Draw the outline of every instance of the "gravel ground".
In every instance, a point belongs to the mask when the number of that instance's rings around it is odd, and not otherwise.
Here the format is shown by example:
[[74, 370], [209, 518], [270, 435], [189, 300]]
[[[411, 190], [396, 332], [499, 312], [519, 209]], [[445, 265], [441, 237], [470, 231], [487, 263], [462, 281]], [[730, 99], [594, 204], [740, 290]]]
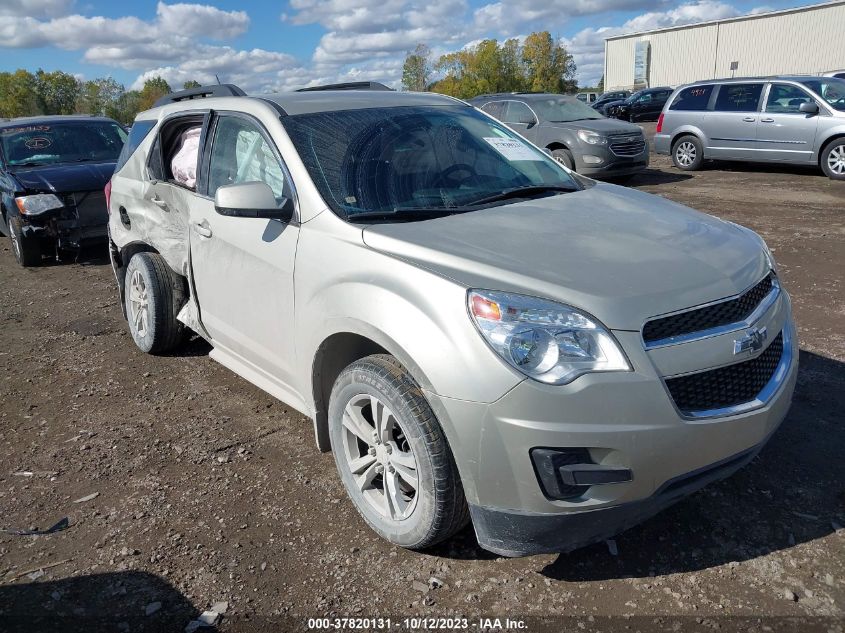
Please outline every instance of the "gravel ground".
[[658, 156], [650, 169], [629, 184], [760, 231], [777, 255], [784, 284], [793, 297], [801, 344], [801, 371], [792, 411], [756, 461], [730, 479], [709, 487], [611, 542], [567, 554], [505, 560], [479, 549], [470, 529], [432, 551], [412, 554], [381, 541], [366, 527], [344, 495], [331, 455], [316, 451], [309, 421], [209, 359], [207, 344], [196, 339], [172, 356], [147, 357], [134, 346], [122, 318], [111, 269], [100, 251], [84, 253], [79, 262], [23, 270], [16, 265], [6, 239], [0, 251], [0, 528], [45, 529], [67, 516], [71, 527], [42, 537], [0, 533], [0, 631], [179, 631], [217, 602], [221, 631], [305, 629], [313, 616], [391, 617], [394, 624], [406, 616], [464, 616], [471, 630], [499, 630], [483, 617], [522, 619], [523, 630], [703, 630], [741, 628], [753, 630], [842, 630], [845, 625], [845, 425], [845, 288], [845, 183], [833, 183], [815, 171], [722, 164], [694, 174], [680, 173]]

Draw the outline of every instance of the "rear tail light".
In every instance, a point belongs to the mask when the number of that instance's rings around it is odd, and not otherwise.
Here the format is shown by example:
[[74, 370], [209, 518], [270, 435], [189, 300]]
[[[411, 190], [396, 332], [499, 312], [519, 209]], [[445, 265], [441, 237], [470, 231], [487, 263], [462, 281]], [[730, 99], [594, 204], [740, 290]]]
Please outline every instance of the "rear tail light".
[[661, 133], [662, 131], [663, 122], [664, 118], [664, 114], [662, 113], [661, 113], [658, 118], [656, 128], [656, 133]]
[[112, 185], [110, 179], [106, 184], [104, 188], [105, 199], [106, 201], [107, 211], [110, 215], [110, 201], [111, 189]]

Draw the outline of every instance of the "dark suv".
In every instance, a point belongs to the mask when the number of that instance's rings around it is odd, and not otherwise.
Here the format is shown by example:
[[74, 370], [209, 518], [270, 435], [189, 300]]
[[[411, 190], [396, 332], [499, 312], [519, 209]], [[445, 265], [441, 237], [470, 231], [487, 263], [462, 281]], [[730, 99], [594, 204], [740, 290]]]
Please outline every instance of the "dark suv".
[[0, 123], [0, 231], [10, 236], [16, 260], [24, 267], [39, 264], [43, 255], [58, 256], [60, 252], [77, 250], [88, 243], [100, 241], [106, 243], [108, 222], [104, 188], [112, 174], [127, 135], [123, 127], [114, 120], [101, 117], [63, 116], [45, 116], [11, 119]]
[[630, 96], [631, 92], [627, 90], [621, 90], [617, 91], [611, 91], [603, 93], [596, 101], [590, 104], [592, 108], [606, 115], [605, 109], [608, 104], [617, 102], [626, 99]]
[[541, 93], [508, 93], [478, 96], [469, 102], [507, 125], [539, 147], [547, 149], [556, 160], [574, 171], [597, 178], [617, 178], [629, 176], [645, 169], [649, 162], [649, 150], [641, 129], [637, 125], [608, 119], [578, 99], [557, 94]]
[[672, 87], [658, 87], [645, 89], [634, 93], [623, 101], [609, 103], [605, 107], [605, 114], [610, 117], [635, 122], [656, 120], [673, 91]]

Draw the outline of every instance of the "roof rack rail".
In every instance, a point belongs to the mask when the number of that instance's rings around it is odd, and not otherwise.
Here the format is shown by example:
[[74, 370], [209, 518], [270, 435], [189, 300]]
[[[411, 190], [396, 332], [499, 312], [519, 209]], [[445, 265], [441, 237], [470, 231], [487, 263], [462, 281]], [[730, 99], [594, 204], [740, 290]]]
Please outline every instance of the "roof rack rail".
[[348, 82], [344, 83], [328, 84], [316, 86], [297, 89], [296, 92], [320, 91], [337, 90], [374, 90], [393, 91], [393, 89], [379, 82], [367, 81], [362, 82]]
[[246, 96], [246, 93], [241, 89], [233, 84], [220, 84], [187, 89], [170, 93], [158, 99], [152, 106], [156, 107], [188, 100], [210, 97]]

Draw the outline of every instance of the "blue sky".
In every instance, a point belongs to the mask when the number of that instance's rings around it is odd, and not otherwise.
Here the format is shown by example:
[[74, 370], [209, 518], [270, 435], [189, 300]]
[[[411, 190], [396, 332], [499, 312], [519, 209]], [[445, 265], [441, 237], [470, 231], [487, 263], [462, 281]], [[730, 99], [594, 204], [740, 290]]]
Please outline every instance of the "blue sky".
[[564, 43], [575, 56], [581, 86], [595, 83], [602, 73], [604, 36], [803, 5], [787, 0], [295, 0], [275, 2], [264, 0], [213, 0], [209, 2], [166, 2], [139, 0], [129, 3], [99, 0], [0, 0], [0, 70], [29, 69], [62, 70], [86, 78], [111, 76], [128, 87], [139, 87], [148, 76], [164, 76], [174, 87], [191, 78], [207, 84], [218, 74], [221, 81], [235, 83], [252, 92], [285, 90], [328, 81], [345, 80], [376, 80], [398, 86], [404, 55], [418, 43], [426, 43], [436, 55], [459, 48], [483, 38], [520, 37], [537, 30], [549, 30]]

